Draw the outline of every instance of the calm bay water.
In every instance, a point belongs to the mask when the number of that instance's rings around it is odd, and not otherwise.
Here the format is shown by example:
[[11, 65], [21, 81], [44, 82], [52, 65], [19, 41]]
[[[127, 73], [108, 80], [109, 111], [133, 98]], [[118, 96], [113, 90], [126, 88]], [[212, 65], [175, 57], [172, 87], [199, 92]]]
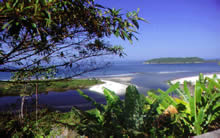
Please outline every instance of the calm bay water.
[[[131, 61], [129, 62], [119, 62], [113, 63], [113, 65], [101, 71], [98, 71], [83, 75], [82, 77], [96, 77], [117, 76], [121, 76], [132, 75], [133, 77], [131, 83], [137, 86], [141, 93], [146, 94], [146, 91], [150, 89], [157, 89], [159, 88], [165, 90], [168, 88], [167, 81], [172, 79], [195, 75], [197, 75], [200, 73], [215, 73], [220, 72], [220, 66], [216, 63], [189, 64], [142, 64], [142, 61]], [[50, 92], [47, 94], [41, 94], [39, 97], [39, 103], [44, 105], [48, 105], [53, 107], [57, 109], [62, 109], [69, 110], [73, 106], [77, 106], [78, 108], [85, 109], [91, 108], [90, 104], [85, 100], [75, 91], [70, 90], [62, 93], [56, 92]], [[8, 108], [10, 104], [13, 103], [20, 102], [20, 96], [14, 96], [10, 97], [0, 97], [0, 108]], [[101, 103], [105, 103], [104, 96], [100, 94], [86, 90], [82, 90], [87, 94], [92, 97], [96, 100]], [[0, 79], [8, 79], [9, 74], [4, 73], [0, 73]], [[120, 97], [123, 98], [123, 96]]]

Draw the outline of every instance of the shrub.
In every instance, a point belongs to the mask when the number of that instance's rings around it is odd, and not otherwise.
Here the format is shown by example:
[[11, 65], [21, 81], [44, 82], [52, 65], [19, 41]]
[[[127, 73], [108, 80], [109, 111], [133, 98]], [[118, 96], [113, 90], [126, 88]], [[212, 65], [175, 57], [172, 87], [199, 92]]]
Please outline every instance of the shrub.
[[[93, 104], [96, 108], [90, 112], [86, 111], [82, 111], [75, 108], [72, 109], [72, 113], [76, 115], [80, 119], [80, 123], [72, 126], [77, 130], [79, 134], [91, 137], [95, 136], [100, 137], [150, 137], [170, 136], [183, 137], [202, 134], [211, 129], [210, 124], [216, 124], [215, 128], [220, 128], [219, 123], [213, 123], [219, 119], [220, 111], [219, 112], [220, 105], [219, 101], [220, 95], [220, 81], [215, 76], [212, 78], [205, 78], [201, 75], [195, 85], [194, 94], [192, 96], [185, 81], [184, 84], [184, 88], [180, 89], [179, 83], [173, 84], [169, 84], [171, 85], [169, 89], [165, 91], [158, 89], [159, 95], [149, 91], [147, 97], [138, 93], [137, 89], [133, 86], [129, 86], [126, 90], [125, 99], [121, 100], [115, 93], [107, 89], [104, 90], [104, 94], [106, 98], [107, 104], [103, 105], [98, 103], [93, 99], [86, 95], [82, 91], [78, 91], [82, 96]], [[172, 98], [169, 94], [173, 92], [179, 93], [179, 98]]]

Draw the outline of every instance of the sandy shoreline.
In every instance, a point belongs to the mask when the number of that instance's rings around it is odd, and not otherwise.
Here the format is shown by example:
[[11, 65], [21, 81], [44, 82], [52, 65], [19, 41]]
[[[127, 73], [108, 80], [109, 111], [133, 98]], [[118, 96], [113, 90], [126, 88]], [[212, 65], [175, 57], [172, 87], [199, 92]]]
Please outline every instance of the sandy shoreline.
[[[192, 76], [180, 78], [172, 80], [171, 79], [171, 83], [175, 84], [175, 83], [179, 82], [181, 84], [185, 83], [183, 82], [185, 81], [192, 82], [190, 83], [195, 84], [198, 79], [199, 79], [199, 75], [195, 75], [197, 76]], [[212, 73], [210, 74], [204, 74], [204, 77], [207, 77], [212, 78], [214, 74], [216, 74], [218, 79], [219, 77], [220, 79], [220, 73]]]
[[[89, 89], [90, 91], [97, 92], [101, 94], [103, 94], [103, 92], [104, 88], [105, 88], [109, 89], [113, 91], [118, 95], [124, 95], [127, 87], [130, 85], [132, 85], [131, 82], [131, 81], [133, 78], [133, 76], [122, 76], [118, 77], [109, 77], [97, 78], [104, 82], [103, 84], [99, 84], [91, 87]], [[192, 83], [193, 84], [195, 84], [196, 80], [198, 80], [199, 76], [197, 75], [194, 76], [184, 77], [172, 80], [171, 79], [171, 83], [176, 84], [174, 83], [178, 82], [183, 85], [184, 81], [188, 81]], [[220, 73], [211, 73], [213, 74], [204, 74], [204, 77], [208, 77], [212, 78], [214, 74], [216, 74], [219, 79], [220, 77]]]
[[125, 94], [126, 88], [129, 86], [127, 85], [131, 85], [131, 81], [133, 77], [131, 76], [121, 76], [119, 77], [114, 77], [98, 78], [103, 82], [104, 82], [103, 84], [99, 84], [91, 87], [88, 89], [91, 91], [97, 92], [103, 94], [104, 87], [105, 88], [110, 89], [110, 90], [115, 92], [117, 95], [121, 95]]

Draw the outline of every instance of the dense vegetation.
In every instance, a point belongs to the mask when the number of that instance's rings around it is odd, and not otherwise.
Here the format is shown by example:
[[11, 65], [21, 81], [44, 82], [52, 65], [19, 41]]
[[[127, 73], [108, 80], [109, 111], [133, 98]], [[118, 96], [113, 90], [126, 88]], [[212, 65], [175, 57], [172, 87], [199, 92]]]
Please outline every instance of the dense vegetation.
[[0, 0], [0, 71], [5, 72], [18, 72], [14, 75], [19, 75], [24, 73], [29, 74], [30, 77], [38, 75], [38, 76], [45, 76], [45, 72], [58, 69], [64, 66], [66, 70], [71, 70], [62, 77], [72, 78], [87, 72], [102, 68], [106, 66], [106, 62], [103, 61], [96, 64], [97, 57], [111, 55], [124, 56], [123, 48], [118, 45], [112, 45], [104, 41], [104, 39], [114, 35], [119, 38], [132, 42], [133, 39], [137, 39], [135, 35], [139, 25], [138, 21], [145, 19], [139, 17], [138, 14], [139, 10], [130, 12], [123, 14], [120, 9], [104, 7], [93, 0]]
[[[184, 88], [180, 90], [179, 83], [171, 84], [170, 88], [166, 91], [158, 90], [161, 95], [157, 95], [153, 92], [149, 91], [147, 97], [138, 93], [137, 89], [133, 86], [129, 86], [126, 91], [125, 99], [121, 100], [115, 93], [107, 89], [104, 90], [104, 94], [106, 98], [107, 104], [105, 105], [100, 104], [79, 90], [79, 92], [82, 96], [93, 104], [96, 108], [89, 111], [82, 111], [76, 108], [67, 113], [51, 112], [43, 109], [39, 115], [40, 119], [35, 121], [34, 114], [29, 113], [24, 120], [21, 120], [12, 114], [1, 114], [0, 132], [0, 136], [4, 137], [9, 136], [27, 137], [34, 136], [38, 137], [41, 136], [52, 136], [63, 135], [67, 130], [71, 130], [69, 134], [70, 135], [85, 137], [146, 137], [185, 137], [197, 135], [220, 128], [220, 102], [219, 104], [220, 96], [220, 80], [215, 77], [211, 78], [205, 78], [201, 74], [199, 79], [196, 83], [193, 95], [191, 95], [186, 82], [184, 84]], [[173, 92], [179, 94], [179, 98], [174, 98], [169, 95]]]
[[172, 57], [169, 57], [165, 58], [157, 58], [148, 60], [143, 63], [148, 64], [170, 64], [185, 63], [202, 63], [207, 62], [203, 59], [198, 57], [188, 57], [182, 58], [178, 57], [176, 58]]
[[[38, 86], [38, 93], [45, 93], [51, 91], [55, 91], [60, 92], [68, 90], [84, 89], [96, 84], [102, 83], [101, 81], [93, 79], [94, 80], [86, 79], [76, 79], [72, 80], [62, 80], [56, 81], [58, 80], [43, 81], [45, 80], [39, 81], [37, 82]], [[21, 82], [5, 81], [0, 81], [0, 96], [18, 96], [22, 94], [31, 95], [35, 93], [36, 82], [34, 81], [29, 81], [29, 82], [25, 84]], [[26, 87], [26, 92], [24, 91], [24, 87]]]
[[[36, 97], [36, 112], [25, 111], [24, 106], [24, 97], [35, 92], [47, 91], [52, 90], [63, 90], [75, 88], [71, 82], [63, 82], [41, 83], [41, 81], [31, 82], [31, 78], [49, 77], [60, 67], [65, 67], [72, 71], [67, 77], [68, 78], [82, 74], [105, 66], [107, 64], [97, 64], [95, 61], [96, 57], [107, 55], [114, 55], [123, 56], [124, 52], [121, 46], [114, 46], [104, 42], [104, 38], [114, 35], [124, 40], [132, 41], [139, 26], [138, 21], [145, 19], [138, 17], [138, 12], [128, 12], [126, 15], [122, 14], [120, 9], [113, 9], [105, 7], [94, 2], [94, 0], [40, 0], [2, 0], [0, 4], [0, 71], [7, 72], [14, 72], [15, 84], [1, 83], [1, 90], [4, 94], [21, 92], [22, 103], [20, 116], [15, 112], [0, 114], [0, 137], [36, 137], [57, 136], [64, 132], [64, 128], [70, 129], [75, 133], [84, 137], [162, 137], [170, 136], [181, 137], [196, 135], [212, 130], [220, 128], [219, 117], [220, 80], [215, 78], [211, 79], [201, 77], [195, 86], [194, 95], [190, 94], [186, 82], [184, 85], [184, 89], [180, 89], [178, 83], [173, 85], [166, 91], [158, 90], [161, 95], [157, 95], [152, 92], [148, 92], [148, 97], [139, 94], [135, 87], [129, 86], [126, 91], [125, 99], [121, 100], [114, 92], [106, 89], [104, 93], [106, 97], [107, 105], [99, 104], [81, 91], [78, 92], [96, 107], [93, 111], [83, 111], [73, 108], [71, 112], [65, 113], [54, 112], [45, 109], [38, 112], [38, 105]], [[168, 95], [172, 92], [178, 92], [181, 97], [175, 98]]]

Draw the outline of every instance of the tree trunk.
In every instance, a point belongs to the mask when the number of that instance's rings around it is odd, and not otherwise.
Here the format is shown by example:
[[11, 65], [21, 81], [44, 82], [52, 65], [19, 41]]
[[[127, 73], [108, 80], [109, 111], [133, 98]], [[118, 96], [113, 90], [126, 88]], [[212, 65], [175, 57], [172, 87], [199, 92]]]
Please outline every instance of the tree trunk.
[[36, 83], [36, 122], [37, 124], [38, 116], [38, 83]]
[[[25, 118], [24, 117], [24, 106], [25, 98], [25, 94], [24, 95], [20, 95], [22, 96], [21, 107], [21, 112], [20, 110], [21, 114], [21, 119]], [[26, 92], [27, 88], [26, 90], [27, 87], [25, 83], [24, 86], [24, 93]]]
[[22, 120], [24, 117], [24, 108], [25, 96], [22, 96], [21, 107], [21, 112], [20, 110], [21, 113], [20, 115]]

